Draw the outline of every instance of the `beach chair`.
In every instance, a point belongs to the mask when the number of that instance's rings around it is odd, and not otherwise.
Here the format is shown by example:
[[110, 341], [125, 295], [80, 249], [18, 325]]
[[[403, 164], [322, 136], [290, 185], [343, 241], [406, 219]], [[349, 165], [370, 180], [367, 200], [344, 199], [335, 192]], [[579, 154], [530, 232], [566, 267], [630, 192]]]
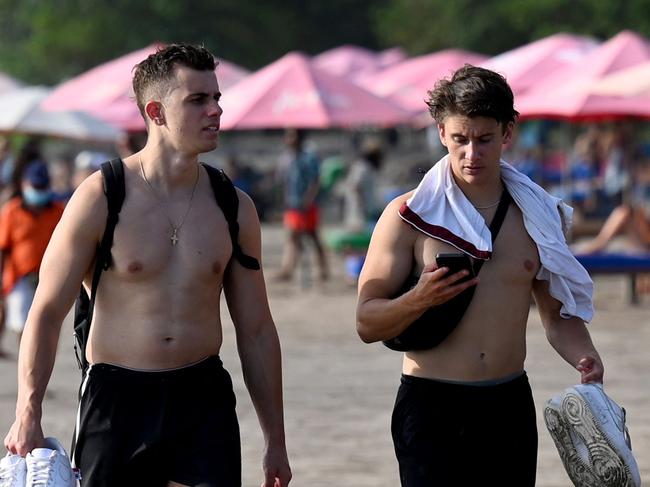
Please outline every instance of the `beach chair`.
[[610, 253], [595, 253], [597, 254], [580, 255], [576, 255], [577, 260], [583, 265], [590, 275], [607, 274], [624, 274], [628, 276], [629, 282], [629, 295], [631, 304], [638, 304], [639, 298], [636, 283], [636, 279], [639, 274], [643, 274], [650, 273], [650, 254], [632, 254]]

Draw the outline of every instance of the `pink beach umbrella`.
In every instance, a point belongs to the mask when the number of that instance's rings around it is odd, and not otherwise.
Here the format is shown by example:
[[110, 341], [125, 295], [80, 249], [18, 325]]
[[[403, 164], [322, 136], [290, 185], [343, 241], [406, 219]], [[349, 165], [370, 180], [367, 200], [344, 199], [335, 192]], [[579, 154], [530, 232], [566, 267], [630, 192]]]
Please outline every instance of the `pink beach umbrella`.
[[318, 68], [340, 77], [342, 77], [361, 85], [364, 79], [374, 76], [381, 71], [406, 59], [406, 55], [403, 49], [396, 47], [377, 52], [357, 46], [345, 45], [324, 52], [312, 58], [312, 62]]
[[88, 112], [101, 119], [125, 130], [135, 131], [144, 130], [145, 125], [133, 98], [132, 83], [133, 69], [135, 65], [157, 50], [163, 44], [154, 44], [100, 65], [57, 86], [51, 94], [43, 102], [42, 109], [52, 111], [75, 110]]
[[452, 72], [467, 63], [477, 64], [485, 60], [486, 56], [462, 50], [450, 49], [412, 58], [392, 66], [383, 71], [376, 76], [369, 77], [363, 81], [362, 86], [377, 95], [383, 97], [387, 97], [409, 110], [421, 112], [426, 110], [425, 100], [428, 90], [432, 89], [438, 79], [449, 76]]
[[346, 78], [351, 80], [366, 72], [375, 72], [379, 67], [379, 61], [378, 54], [371, 50], [362, 47], [350, 45], [345, 45], [328, 50], [313, 57], [312, 62], [317, 68], [337, 76]]
[[571, 84], [578, 84], [582, 85], [592, 83], [620, 70], [636, 65], [642, 62], [650, 60], [650, 42], [645, 38], [631, 31], [623, 31], [615, 36], [598, 46], [577, 62], [556, 71], [533, 86], [530, 91], [551, 90]]
[[314, 66], [303, 53], [289, 53], [224, 92], [222, 100], [223, 113], [220, 124], [223, 129], [257, 129], [293, 127], [322, 129], [327, 128], [356, 126], [365, 124], [386, 126], [404, 123], [410, 119], [411, 113], [362, 89], [346, 79], [334, 76]]
[[[74, 110], [87, 112], [124, 130], [133, 131], [145, 130], [145, 125], [134, 99], [132, 87], [133, 67], [164, 45], [159, 43], [146, 47], [103, 64], [60, 84], [43, 103], [42, 108], [51, 111]], [[242, 68], [221, 59], [216, 71], [222, 89], [235, 83], [246, 76], [247, 72]]]
[[553, 74], [516, 100], [516, 106], [523, 118], [559, 118], [571, 120], [584, 120], [632, 116], [645, 117], [650, 116], [650, 108], [646, 97], [619, 97], [594, 94], [594, 86], [606, 76], [650, 59], [650, 43], [644, 38], [630, 31], [623, 31], [598, 47], [578, 62]]
[[505, 76], [515, 95], [523, 94], [540, 82], [560, 69], [573, 65], [598, 46], [596, 41], [589, 38], [563, 33], [559, 33], [533, 42], [501, 54], [487, 60], [481, 65]]
[[589, 86], [578, 86], [574, 85], [547, 93], [535, 93], [524, 96], [515, 103], [516, 108], [521, 114], [522, 119], [540, 118], [549, 119], [558, 119], [577, 122], [619, 119], [631, 117], [650, 118], [650, 97], [637, 96], [633, 97], [608, 96], [593, 94]]
[[408, 56], [405, 51], [401, 48], [397, 47], [392, 47], [394, 48], [389, 48], [382, 51], [377, 54], [377, 59], [378, 65], [380, 69], [385, 69], [393, 65], [397, 64], [406, 60]]
[[591, 92], [600, 95], [627, 96], [650, 96], [650, 60], [637, 65], [624, 69], [618, 71], [603, 78], [599, 81], [595, 82]]
[[238, 83], [250, 74], [250, 71], [238, 65], [226, 60], [218, 58], [217, 60], [218, 64], [215, 72], [218, 78], [219, 86], [222, 91]]
[[350, 80], [363, 87], [372, 86], [371, 81], [388, 68], [403, 62], [408, 58], [404, 50], [398, 47], [393, 47], [380, 52], [376, 53], [376, 63], [374, 68], [372, 68], [360, 71], [348, 77]]

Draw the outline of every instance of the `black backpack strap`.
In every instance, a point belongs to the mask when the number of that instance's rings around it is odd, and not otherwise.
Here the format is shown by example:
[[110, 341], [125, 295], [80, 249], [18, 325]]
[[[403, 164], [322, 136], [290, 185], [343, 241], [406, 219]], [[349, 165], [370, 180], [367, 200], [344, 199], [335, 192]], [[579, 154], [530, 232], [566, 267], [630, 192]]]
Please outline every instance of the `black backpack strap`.
[[114, 159], [101, 165], [100, 169], [102, 173], [104, 190], [107, 199], [108, 211], [107, 221], [105, 231], [98, 249], [90, 296], [90, 306], [88, 312], [88, 317], [89, 323], [91, 323], [95, 299], [98, 286], [102, 271], [109, 269], [112, 264], [111, 250], [113, 242], [115, 228], [119, 219], [119, 215], [125, 196], [125, 181], [123, 163], [121, 159]]
[[207, 171], [215, 198], [227, 221], [233, 249], [233, 255], [242, 266], [249, 269], [256, 270], [260, 270], [260, 264], [256, 258], [246, 255], [242, 250], [238, 240], [239, 231], [238, 216], [239, 200], [234, 186], [223, 170], [217, 169], [204, 163], [200, 163]]
[[108, 212], [105, 230], [96, 253], [96, 259], [91, 286], [90, 298], [82, 285], [75, 309], [75, 323], [74, 327], [75, 343], [75, 352], [78, 364], [84, 375], [88, 365], [85, 355], [85, 350], [91, 326], [95, 300], [100, 279], [103, 271], [108, 269], [112, 263], [111, 250], [115, 228], [119, 218], [119, 214], [125, 197], [125, 187], [123, 163], [120, 159], [114, 159], [101, 165], [100, 169], [102, 174], [103, 188], [107, 201]]
[[112, 259], [110, 251], [113, 241], [114, 229], [117, 223], [123, 202], [125, 198], [125, 183], [124, 168], [121, 159], [114, 159], [101, 165], [103, 180], [104, 192], [107, 198], [108, 210], [107, 226], [100, 247], [100, 253], [105, 258], [104, 263], [104, 270], [108, 269], [112, 263]]
[[[512, 199], [511, 195], [505, 187], [504, 188], [496, 212], [489, 226], [489, 229], [491, 233], [491, 238], [493, 246], [503, 223]], [[481, 259], [476, 259], [474, 263], [474, 269], [475, 275], [477, 275], [485, 261]]]

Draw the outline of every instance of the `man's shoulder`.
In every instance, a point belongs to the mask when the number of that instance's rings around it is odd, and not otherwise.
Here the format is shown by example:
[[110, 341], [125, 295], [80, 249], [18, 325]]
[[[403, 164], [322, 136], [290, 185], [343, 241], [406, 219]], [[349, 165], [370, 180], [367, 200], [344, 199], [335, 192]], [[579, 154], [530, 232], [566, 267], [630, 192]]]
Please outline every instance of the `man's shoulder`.
[[398, 224], [397, 222], [402, 222], [403, 220], [401, 216], [403, 209], [405, 206], [407, 201], [414, 191], [410, 191], [396, 197], [387, 204], [383, 211], [378, 224], [382, 227], [386, 225], [392, 226]]
[[85, 179], [75, 190], [66, 207], [71, 209], [72, 212], [79, 214], [92, 214], [94, 218], [106, 219], [108, 205], [104, 192], [102, 175], [100, 171], [96, 171]]
[[104, 197], [103, 177], [101, 171], [96, 171], [85, 178], [82, 182], [74, 191], [73, 196], [77, 196], [83, 198], [91, 198]]
[[252, 204], [252, 199], [248, 193], [242, 189], [238, 187], [233, 184], [233, 188], [236, 195], [239, 200], [239, 201], [241, 205], [242, 200], [250, 200]]
[[237, 221], [240, 226], [251, 225], [256, 225], [258, 228], [260, 224], [255, 205], [251, 197], [244, 191], [239, 188], [235, 187], [235, 190], [237, 197], [238, 210], [237, 215]]
[[392, 210], [394, 209], [399, 211], [406, 203], [411, 197], [416, 189], [408, 191], [397, 196], [390, 201], [386, 208]]

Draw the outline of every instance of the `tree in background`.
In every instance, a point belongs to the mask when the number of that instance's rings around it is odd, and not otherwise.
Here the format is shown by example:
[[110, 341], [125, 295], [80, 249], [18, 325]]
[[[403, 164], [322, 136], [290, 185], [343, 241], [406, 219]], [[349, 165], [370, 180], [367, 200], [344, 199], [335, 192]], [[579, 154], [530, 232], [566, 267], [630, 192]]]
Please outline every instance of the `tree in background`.
[[609, 38], [624, 29], [634, 30], [643, 35], [650, 36], [650, 18], [647, 14], [650, 9], [650, 0], [601, 1], [587, 0], [391, 0], [375, 10], [375, 24], [379, 38], [385, 45], [401, 45], [412, 55], [427, 53], [446, 48], [462, 48], [490, 55], [495, 55], [557, 32], [566, 32], [593, 36], [602, 39]]
[[[276, 59], [288, 51], [298, 49], [313, 54], [345, 42], [374, 47], [378, 46], [368, 2], [362, 0], [340, 0], [325, 2], [306, 2], [302, 0], [262, 0], [250, 1], [230, 0], [208, 1], [150, 0], [143, 2], [128, 0], [59, 0], [48, 2], [37, 0], [0, 0], [0, 69], [29, 83], [54, 84], [98, 64], [155, 42], [182, 42], [202, 43], [219, 56], [248, 68], [255, 69]], [[386, 1], [373, 2], [380, 6]]]
[[256, 69], [295, 49], [314, 54], [342, 44], [355, 44], [374, 49], [401, 46], [412, 56], [451, 47], [462, 48], [486, 54], [497, 54], [559, 31], [590, 35], [603, 40], [627, 28], [650, 37], [650, 0], [601, 1], [593, 0], [299, 0], [150, 0], [146, 1], [118, 0], [0, 0], [0, 70], [29, 83], [53, 84], [103, 62], [158, 41], [203, 43], [219, 56], [250, 69]]

